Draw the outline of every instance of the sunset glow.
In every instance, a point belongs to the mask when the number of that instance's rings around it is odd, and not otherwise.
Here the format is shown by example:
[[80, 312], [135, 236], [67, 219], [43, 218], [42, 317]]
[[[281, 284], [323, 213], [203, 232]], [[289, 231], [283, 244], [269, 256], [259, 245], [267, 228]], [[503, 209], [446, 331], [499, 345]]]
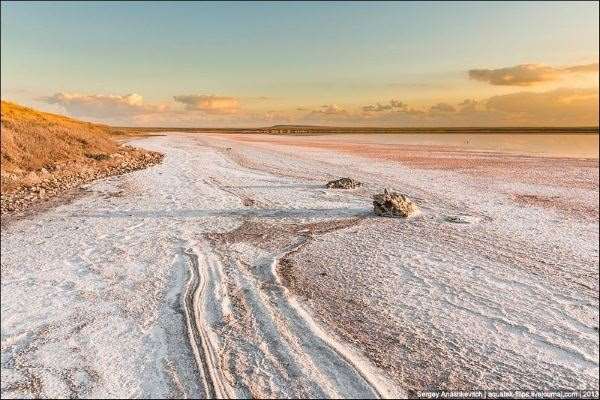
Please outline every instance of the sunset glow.
[[2, 3], [2, 99], [50, 111], [112, 124], [154, 126], [265, 126], [279, 124], [369, 126], [598, 126], [598, 3], [389, 3], [210, 3]]

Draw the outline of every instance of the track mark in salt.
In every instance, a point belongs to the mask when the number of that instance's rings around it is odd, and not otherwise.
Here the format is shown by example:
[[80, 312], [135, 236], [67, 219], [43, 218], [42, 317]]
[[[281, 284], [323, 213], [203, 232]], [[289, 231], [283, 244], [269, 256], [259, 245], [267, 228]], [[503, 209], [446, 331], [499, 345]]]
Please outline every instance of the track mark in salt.
[[205, 390], [207, 398], [223, 398], [230, 397], [229, 388], [225, 381], [219, 368], [218, 357], [218, 350], [210, 338], [207, 332], [200, 314], [201, 308], [206, 292], [208, 276], [206, 270], [200, 267], [198, 259], [198, 253], [194, 248], [190, 248], [182, 252], [189, 258], [190, 264], [190, 277], [184, 295], [184, 308], [190, 341]]

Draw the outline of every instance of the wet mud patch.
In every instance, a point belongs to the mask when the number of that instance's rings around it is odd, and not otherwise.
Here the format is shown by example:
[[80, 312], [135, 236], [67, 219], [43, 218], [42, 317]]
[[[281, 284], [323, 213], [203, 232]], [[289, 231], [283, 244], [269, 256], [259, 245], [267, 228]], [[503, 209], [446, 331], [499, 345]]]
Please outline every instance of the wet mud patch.
[[340, 219], [307, 223], [273, 223], [262, 221], [255, 219], [246, 219], [240, 226], [233, 230], [226, 232], [217, 232], [205, 234], [205, 238], [214, 246], [225, 246], [237, 243], [246, 243], [268, 251], [276, 251], [289, 245], [295, 237], [304, 236], [309, 237], [355, 226], [361, 222], [364, 218], [351, 218], [347, 219]]
[[[331, 279], [327, 273], [322, 272], [314, 276], [303, 271], [299, 273], [298, 268], [313, 270], [314, 268], [306, 265], [312, 262], [304, 257], [299, 263], [292, 257], [287, 257], [279, 261], [277, 271], [284, 285], [296, 296], [303, 299], [320, 312], [316, 313], [323, 318], [322, 322], [335, 336], [357, 348], [377, 367], [387, 372], [404, 389], [411, 395], [424, 388], [444, 388], [459, 387], [466, 384], [473, 379], [477, 379], [478, 372], [473, 368], [465, 370], [450, 368], [456, 364], [449, 360], [457, 359], [456, 349], [450, 349], [430, 340], [428, 333], [408, 321], [391, 323], [389, 315], [380, 314], [359, 297], [340, 298], [336, 292], [327, 289], [331, 283], [323, 283]], [[418, 373], [415, 373], [415, 365], [419, 366]]]

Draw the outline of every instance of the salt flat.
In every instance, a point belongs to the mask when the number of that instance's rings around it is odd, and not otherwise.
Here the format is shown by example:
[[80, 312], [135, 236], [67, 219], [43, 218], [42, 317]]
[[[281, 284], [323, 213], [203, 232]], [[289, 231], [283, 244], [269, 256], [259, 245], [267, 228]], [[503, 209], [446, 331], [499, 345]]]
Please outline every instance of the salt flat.
[[[418, 157], [389, 157], [389, 152], [360, 143], [364, 155], [349, 138], [316, 146], [301, 140], [260, 136], [171, 134], [137, 140], [134, 145], [166, 153], [163, 163], [149, 169], [100, 181], [87, 187], [87, 194], [68, 204], [2, 228], [2, 397], [44, 396], [49, 397], [392, 397], [423, 389], [448, 388], [593, 389], [598, 387], [598, 171], [597, 160], [562, 159], [409, 147]], [[405, 220], [375, 218], [371, 213], [371, 194], [388, 186], [410, 196], [423, 209], [421, 216]], [[365, 182], [362, 188], [350, 191], [324, 189], [325, 181], [347, 175]]]

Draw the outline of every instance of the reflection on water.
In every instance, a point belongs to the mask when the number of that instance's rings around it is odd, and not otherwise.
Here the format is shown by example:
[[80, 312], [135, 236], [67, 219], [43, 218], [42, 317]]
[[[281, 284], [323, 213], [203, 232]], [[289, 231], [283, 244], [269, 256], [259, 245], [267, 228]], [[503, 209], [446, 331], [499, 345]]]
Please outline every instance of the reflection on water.
[[[329, 140], [357, 143], [380, 144], [410, 144], [454, 146], [470, 150], [495, 151], [523, 154], [555, 156], [560, 157], [593, 158], [598, 158], [599, 136], [595, 134], [455, 134], [451, 133], [443, 134], [420, 134], [345, 134], [326, 136], [318, 136], [318, 140]], [[314, 141], [316, 136], [311, 136]]]

